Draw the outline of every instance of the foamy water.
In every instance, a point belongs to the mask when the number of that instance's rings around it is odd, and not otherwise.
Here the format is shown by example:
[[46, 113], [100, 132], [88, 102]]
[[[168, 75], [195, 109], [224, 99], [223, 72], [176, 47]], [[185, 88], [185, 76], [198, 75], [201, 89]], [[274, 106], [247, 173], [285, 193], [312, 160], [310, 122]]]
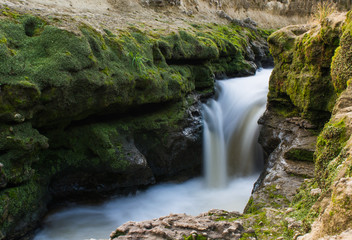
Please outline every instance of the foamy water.
[[217, 91], [217, 98], [208, 100], [208, 103], [204, 105], [203, 113], [204, 119], [204, 128], [203, 145], [205, 174], [207, 186], [214, 188], [224, 187], [228, 182], [228, 178], [232, 176], [248, 176], [259, 170], [263, 167], [262, 150], [258, 143], [259, 127], [257, 123], [260, 116], [264, 113], [266, 104], [268, 89], [268, 80], [271, 73], [271, 69], [264, 69], [258, 72], [254, 76], [217, 81], [216, 85]]
[[124, 197], [111, 200], [99, 206], [77, 206], [63, 210], [48, 217], [45, 222], [44, 229], [39, 232], [34, 240], [67, 240], [102, 239], [108, 239], [111, 232], [124, 223], [128, 221], [141, 221], [156, 218], [174, 213], [184, 213], [192, 215], [196, 215], [216, 208], [231, 211], [238, 211], [242, 212], [249, 198], [254, 183], [258, 176], [254, 175], [253, 176], [232, 180], [226, 188], [218, 189], [210, 189], [205, 187], [203, 178], [198, 178], [190, 180], [181, 184], [161, 184], [154, 186], [143, 192], [139, 192], [134, 196]]

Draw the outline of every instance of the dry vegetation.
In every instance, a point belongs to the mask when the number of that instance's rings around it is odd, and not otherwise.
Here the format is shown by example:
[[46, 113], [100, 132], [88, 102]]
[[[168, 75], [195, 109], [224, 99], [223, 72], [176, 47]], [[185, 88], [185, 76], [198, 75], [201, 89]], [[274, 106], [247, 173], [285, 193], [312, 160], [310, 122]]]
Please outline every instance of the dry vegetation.
[[337, 10], [336, 3], [335, 3], [331, 1], [326, 1], [328, 2], [319, 2], [315, 8], [315, 10], [312, 15], [313, 22], [314, 21], [316, 21], [321, 23], [322, 21], [333, 13]]

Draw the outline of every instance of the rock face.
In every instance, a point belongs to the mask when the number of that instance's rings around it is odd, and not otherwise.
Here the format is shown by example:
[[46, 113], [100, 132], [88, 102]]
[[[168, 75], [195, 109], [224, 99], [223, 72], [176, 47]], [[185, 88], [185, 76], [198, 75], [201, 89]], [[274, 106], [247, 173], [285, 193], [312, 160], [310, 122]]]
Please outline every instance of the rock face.
[[[209, 97], [213, 90], [214, 76], [239, 76], [253, 74], [258, 66], [270, 60], [265, 38], [270, 32], [236, 25], [197, 24], [189, 25], [187, 30], [166, 31], [155, 29], [151, 32], [131, 26], [123, 29], [110, 28], [96, 29], [87, 24], [60, 16], [53, 17], [42, 12], [41, 17], [29, 15], [1, 4], [0, 34], [0, 239], [15, 239], [23, 237], [37, 224], [45, 213], [47, 203], [90, 197], [100, 198], [115, 194], [124, 194], [160, 181], [184, 179], [200, 174], [201, 164], [201, 117], [200, 110], [201, 98]], [[29, 9], [21, 3], [18, 9]]]
[[319, 199], [314, 204], [311, 211], [316, 211], [319, 215], [313, 224], [311, 233], [303, 236], [299, 239], [316, 239], [334, 235], [350, 236], [343, 232], [352, 229], [351, 220], [351, 213], [352, 185], [351, 169], [352, 165], [351, 156], [351, 141], [352, 125], [351, 111], [352, 101], [351, 97], [352, 91], [350, 85], [341, 95], [336, 104], [330, 121], [325, 127], [319, 137], [316, 162], [316, 173], [321, 178], [317, 179], [318, 185], [322, 190]]
[[270, 79], [270, 91], [268, 97], [269, 106], [287, 116], [298, 115], [315, 123], [322, 123], [328, 120], [331, 111], [336, 99], [336, 93], [334, 89], [330, 75], [330, 66], [335, 50], [339, 44], [339, 38], [341, 31], [341, 26], [343, 22], [343, 18], [333, 18], [334, 20], [327, 19], [317, 26], [291, 26], [282, 29], [274, 33], [268, 40], [271, 47], [276, 66]]
[[[351, 73], [349, 57], [352, 52], [349, 48], [351, 19], [350, 12], [345, 19], [338, 16], [322, 19], [318, 25], [312, 26], [293, 26], [285, 28], [276, 32], [269, 37], [269, 43], [275, 62], [275, 67], [269, 83], [268, 109], [260, 121], [263, 126], [260, 137], [260, 141], [267, 156], [267, 168], [257, 183], [242, 218], [244, 227], [252, 224], [259, 239], [285, 238], [292, 239], [348, 239], [351, 235], [351, 160], [350, 156], [351, 148], [351, 99], [352, 89], [348, 83]], [[259, 226], [258, 221], [265, 222]]]
[[[317, 136], [311, 131], [304, 127], [304, 120], [299, 118], [284, 118], [277, 114], [267, 111], [259, 122], [264, 124], [261, 131], [259, 142], [263, 147], [265, 153], [268, 157], [266, 161], [266, 169], [262, 176], [256, 183], [252, 196], [253, 200], [246, 208], [252, 211], [259, 207], [277, 205], [283, 207], [288, 207], [288, 205], [293, 199], [297, 190], [305, 179], [314, 177], [314, 170], [313, 155], [315, 150], [316, 140]], [[272, 196], [270, 200], [266, 198], [269, 192], [270, 192], [278, 197]]]

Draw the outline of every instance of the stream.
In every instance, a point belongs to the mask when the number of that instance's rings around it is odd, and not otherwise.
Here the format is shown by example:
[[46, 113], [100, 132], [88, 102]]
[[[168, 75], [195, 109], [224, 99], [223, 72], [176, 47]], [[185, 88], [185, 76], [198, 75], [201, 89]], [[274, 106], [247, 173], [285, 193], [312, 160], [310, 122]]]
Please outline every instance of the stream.
[[257, 121], [265, 110], [268, 90], [268, 82], [271, 70], [262, 69], [254, 76], [216, 81], [216, 94], [214, 99], [210, 99], [203, 109], [204, 125], [204, 177], [195, 178], [183, 183], [162, 183], [130, 196], [116, 198], [99, 205], [73, 205], [50, 215], [44, 221], [43, 227], [39, 230], [34, 239], [39, 240], [63, 240], [108, 239], [111, 232], [127, 221], [141, 221], [156, 218], [174, 213], [184, 213], [192, 215], [196, 215], [214, 208], [242, 212], [247, 202], [254, 184], [263, 166], [262, 153], [257, 140], [259, 132]]

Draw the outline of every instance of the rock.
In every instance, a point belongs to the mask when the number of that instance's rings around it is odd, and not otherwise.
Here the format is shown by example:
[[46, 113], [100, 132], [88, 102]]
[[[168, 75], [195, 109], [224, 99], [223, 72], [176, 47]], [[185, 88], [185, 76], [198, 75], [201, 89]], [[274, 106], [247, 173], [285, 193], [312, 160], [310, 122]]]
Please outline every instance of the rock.
[[164, 7], [168, 5], [175, 6], [179, 6], [181, 4], [181, 0], [144, 0], [144, 4], [148, 5], [149, 6], [160, 7]]
[[[295, 148], [300, 149], [308, 147], [309, 151], [314, 152], [316, 140], [316, 136], [307, 129], [301, 127], [291, 122], [271, 111], [267, 109], [260, 121], [263, 126], [259, 138], [259, 142], [263, 147], [266, 158], [266, 167], [265, 174], [262, 175], [255, 185], [252, 195], [253, 199], [253, 205], [258, 205], [270, 206], [270, 203], [276, 203], [280, 205], [280, 207], [286, 207], [296, 194], [296, 191], [307, 176], [313, 177], [314, 169], [314, 162], [304, 162], [287, 160], [285, 156], [290, 149]], [[276, 195], [281, 197], [274, 199], [271, 198]], [[248, 209], [249, 205], [245, 208]]]
[[236, 19], [235, 19], [231, 17], [226, 13], [222, 10], [221, 10], [217, 12], [218, 16], [227, 20], [230, 22], [240, 26], [249, 28], [255, 30], [256, 28], [256, 23], [252, 20], [250, 18], [246, 18], [244, 21]]
[[322, 192], [320, 188], [314, 188], [316, 189], [312, 189], [310, 192], [311, 195], [314, 196], [320, 195]]
[[22, 114], [16, 113], [13, 118], [14, 118], [15, 121], [19, 123], [22, 122], [26, 121], [25, 120], [24, 116], [20, 115]]
[[[242, 225], [238, 222], [216, 221], [212, 221], [215, 216], [218, 218], [223, 217], [227, 218], [234, 215], [234, 213], [230, 214], [217, 210], [213, 210], [209, 212], [201, 214], [195, 217], [183, 214], [171, 214], [168, 216], [141, 222], [128, 222], [117, 228], [110, 236], [110, 240], [127, 239], [137, 239], [141, 238], [156, 239], [163, 239], [167, 238], [174, 239], [184, 239], [184, 237], [193, 236], [194, 238], [201, 237], [205, 237], [209, 239], [240, 239], [242, 234], [245, 231]], [[240, 215], [235, 212], [236, 217]], [[166, 221], [168, 225], [164, 225]]]
[[290, 213], [294, 211], [296, 209], [292, 208], [287, 208], [286, 211], [286, 213]]
[[[300, 116], [309, 121], [309, 123], [304, 121], [299, 124], [307, 128], [316, 126], [320, 127], [329, 119], [331, 111], [337, 96], [332, 83], [330, 74], [325, 74], [325, 70], [330, 73], [330, 66], [335, 50], [338, 46], [343, 18], [331, 18], [331, 22], [327, 21], [317, 25], [291, 26], [282, 29], [269, 36], [268, 41], [276, 66], [270, 79], [270, 84], [273, 90], [269, 92], [268, 99], [269, 105], [272, 109], [276, 108], [286, 115], [292, 115], [298, 112]], [[292, 119], [289, 121], [296, 121], [296, 119]]]

